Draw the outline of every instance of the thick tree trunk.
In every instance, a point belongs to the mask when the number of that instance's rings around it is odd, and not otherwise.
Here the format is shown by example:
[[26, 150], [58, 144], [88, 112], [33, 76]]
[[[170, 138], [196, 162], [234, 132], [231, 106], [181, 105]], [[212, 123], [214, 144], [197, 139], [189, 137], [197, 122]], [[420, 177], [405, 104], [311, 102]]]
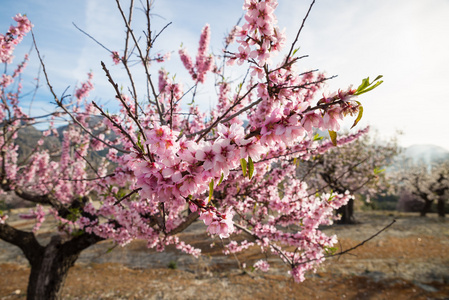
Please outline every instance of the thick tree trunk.
[[41, 257], [33, 262], [30, 261], [31, 267], [31, 271], [29, 279], [27, 294], [27, 299], [35, 299], [39, 300], [43, 299], [47, 300], [60, 299], [62, 288], [70, 268], [72, 267], [82, 251], [90, 246], [104, 239], [95, 235], [84, 233], [67, 241], [63, 241], [59, 235], [53, 236], [49, 244], [45, 246]]
[[424, 205], [421, 210], [420, 215], [421, 217], [425, 217], [428, 212], [430, 212], [430, 209], [433, 201], [430, 200], [426, 200], [424, 203]]
[[65, 240], [58, 234], [52, 237], [50, 242], [45, 246], [40, 245], [33, 233], [19, 230], [12, 227], [7, 224], [0, 224], [0, 238], [7, 242], [16, 245], [21, 249], [31, 265], [31, 272], [29, 278], [27, 293], [27, 299], [50, 300], [55, 299], [59, 299], [61, 295], [61, 289], [67, 276], [70, 267], [72, 267], [82, 251], [90, 246], [104, 239], [93, 234], [83, 233], [75, 237]]
[[350, 199], [346, 205], [341, 207], [337, 210], [337, 214], [341, 215], [340, 221], [339, 219], [337, 222], [339, 224], [355, 224], [356, 222], [355, 218], [354, 217], [354, 199]]
[[60, 299], [62, 288], [68, 273], [70, 267], [72, 267], [81, 252], [67, 253], [65, 247], [62, 247], [62, 240], [60, 236], [53, 236], [49, 244], [44, 248], [44, 252], [42, 257], [31, 264], [31, 270], [27, 292], [27, 299]]
[[445, 216], [445, 199], [444, 199], [440, 197], [438, 200], [437, 205], [437, 209], [439, 217], [440, 217], [444, 218]]

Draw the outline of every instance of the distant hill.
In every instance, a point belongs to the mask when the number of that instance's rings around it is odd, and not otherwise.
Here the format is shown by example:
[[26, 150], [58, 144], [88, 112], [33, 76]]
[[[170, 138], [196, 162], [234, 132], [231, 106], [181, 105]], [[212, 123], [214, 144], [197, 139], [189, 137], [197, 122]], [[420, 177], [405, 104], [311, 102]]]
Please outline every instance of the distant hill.
[[[52, 134], [50, 136], [44, 137], [42, 132], [32, 126], [28, 126], [20, 129], [18, 132], [18, 136], [15, 142], [19, 147], [18, 153], [19, 155], [19, 162], [29, 157], [32, 153], [37, 145], [39, 138], [40, 140], [43, 136], [44, 144], [39, 149], [49, 150], [53, 159], [59, 159], [61, 144], [63, 136], [63, 132], [67, 129], [67, 125], [56, 128], [59, 136], [57, 137]], [[108, 149], [100, 151], [89, 151], [87, 158], [89, 161], [95, 165], [99, 163], [104, 156], [108, 153]], [[93, 125], [101, 121], [101, 117], [93, 116], [89, 122]], [[116, 136], [112, 131], [105, 136], [110, 140], [116, 139]], [[99, 130], [94, 130], [93, 134], [98, 134]]]
[[[18, 153], [19, 155], [19, 160], [23, 159], [29, 156], [34, 150], [37, 145], [38, 140], [42, 138], [43, 133], [32, 126], [26, 126], [28, 127], [21, 128], [18, 132], [18, 136], [15, 142], [19, 147]], [[58, 152], [60, 148], [61, 142], [57, 137], [53, 136], [44, 137], [44, 143], [41, 147], [41, 149], [45, 149], [50, 151], [50, 153]]]
[[416, 145], [412, 145], [404, 149], [403, 154], [407, 158], [412, 159], [414, 163], [422, 162], [428, 165], [435, 163], [441, 162], [449, 159], [449, 151], [439, 146], [428, 144], [420, 144]]

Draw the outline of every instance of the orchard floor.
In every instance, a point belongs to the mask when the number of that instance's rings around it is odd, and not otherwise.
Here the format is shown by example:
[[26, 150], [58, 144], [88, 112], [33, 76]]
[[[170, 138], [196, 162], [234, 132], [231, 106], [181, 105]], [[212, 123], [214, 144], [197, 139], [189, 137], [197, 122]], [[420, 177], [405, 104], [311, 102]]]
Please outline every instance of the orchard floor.
[[[308, 275], [305, 282], [297, 284], [287, 275], [288, 268], [273, 257], [268, 259], [272, 268], [268, 273], [239, 268], [244, 261], [249, 267], [262, 256], [253, 248], [237, 257], [221, 255], [221, 241], [208, 239], [204, 234], [204, 228], [201, 222], [196, 223], [181, 237], [203, 250], [203, 256], [198, 259], [180, 253], [175, 249], [160, 253], [148, 250], [143, 242], [137, 241], [123, 248], [118, 247], [109, 252], [112, 243], [104, 242], [94, 246], [85, 251], [70, 272], [63, 288], [63, 299], [396, 299], [449, 299], [449, 221], [432, 216], [421, 218], [414, 214], [373, 212], [360, 212], [355, 216], [361, 223], [357, 225], [337, 225], [324, 229], [329, 234], [337, 233], [340, 241], [339, 247], [344, 250], [362, 242], [396, 219], [396, 223], [380, 235], [348, 254], [327, 260], [317, 273]], [[25, 299], [29, 269], [27, 262], [16, 248], [0, 241], [0, 299]], [[33, 224], [12, 220], [25, 229]], [[45, 233], [48, 228], [44, 228], [41, 239], [49, 238]], [[210, 247], [211, 242], [215, 242], [215, 247]]]

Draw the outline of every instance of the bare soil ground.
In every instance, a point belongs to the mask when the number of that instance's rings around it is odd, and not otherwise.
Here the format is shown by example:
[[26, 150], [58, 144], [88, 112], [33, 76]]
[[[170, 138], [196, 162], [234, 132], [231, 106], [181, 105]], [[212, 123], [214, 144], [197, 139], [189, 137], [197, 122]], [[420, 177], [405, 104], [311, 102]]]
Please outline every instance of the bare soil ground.
[[[69, 273], [63, 292], [63, 299], [405, 299], [449, 299], [449, 221], [432, 216], [421, 218], [414, 214], [373, 212], [360, 212], [355, 217], [362, 223], [355, 225], [336, 225], [323, 229], [329, 234], [337, 234], [340, 241], [340, 249], [345, 250], [365, 240], [390, 223], [394, 219], [398, 220], [394, 225], [374, 239], [349, 254], [328, 260], [317, 273], [308, 275], [307, 280], [300, 284], [294, 283], [287, 273], [288, 268], [272, 256], [268, 259], [272, 268], [268, 273], [239, 268], [244, 261], [249, 266], [262, 257], [254, 248], [236, 257], [223, 255], [220, 241], [211, 239], [205, 235], [202, 223], [198, 222], [181, 235], [184, 239], [203, 250], [203, 256], [198, 259], [180, 253], [175, 249], [160, 253], [147, 249], [144, 242], [137, 241], [125, 247], [118, 247], [109, 252], [112, 243], [105, 241], [86, 250]], [[0, 299], [25, 299], [29, 270], [28, 263], [18, 249], [0, 241]], [[29, 228], [33, 224], [13, 219], [21, 228]], [[41, 236], [44, 241], [47, 236], [45, 227]], [[170, 270], [169, 265], [177, 268]], [[212, 241], [216, 245], [210, 248]]]

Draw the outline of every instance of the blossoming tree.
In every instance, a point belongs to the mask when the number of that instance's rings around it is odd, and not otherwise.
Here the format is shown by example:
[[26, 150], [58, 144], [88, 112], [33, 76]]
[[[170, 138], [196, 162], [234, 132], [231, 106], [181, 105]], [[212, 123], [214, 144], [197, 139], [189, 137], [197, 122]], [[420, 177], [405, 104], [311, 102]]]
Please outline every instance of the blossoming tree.
[[[331, 142], [324, 143], [322, 148], [315, 152], [311, 159], [301, 162], [298, 161], [298, 176], [308, 184], [310, 193], [319, 192], [332, 192], [343, 193], [347, 191], [354, 195], [362, 195], [369, 201], [370, 197], [374, 196], [379, 193], [389, 190], [389, 184], [388, 179], [384, 172], [386, 168], [392, 164], [395, 157], [399, 152], [395, 139], [393, 139], [387, 143], [375, 143], [369, 135], [369, 126], [353, 134], [350, 134], [339, 140], [340, 145], [334, 148]], [[336, 213], [342, 216], [337, 222], [344, 224], [350, 224], [355, 222], [354, 215], [354, 199], [350, 199], [347, 204], [339, 208]]]
[[[435, 200], [437, 201], [437, 212], [440, 217], [445, 217], [445, 204], [448, 200], [449, 192], [449, 162], [446, 161], [439, 164], [436, 164], [429, 166], [423, 163], [417, 164], [404, 163], [401, 169], [397, 170], [394, 175], [395, 183], [398, 193], [401, 193], [402, 202], [406, 202], [416, 199], [421, 202], [420, 209], [420, 214], [423, 218], [429, 213]], [[407, 193], [413, 195], [414, 198], [406, 197]], [[407, 206], [407, 203], [400, 203], [403, 206]]]
[[[308, 194], [307, 184], [295, 177], [296, 167], [290, 161], [295, 158], [306, 159], [315, 151], [323, 151], [330, 146], [313, 140], [313, 129], [329, 130], [333, 143], [338, 144], [337, 132], [340, 122], [346, 115], [355, 115], [355, 126], [362, 116], [361, 104], [355, 97], [376, 87], [382, 81], [365, 79], [357, 89], [350, 88], [315, 99], [327, 77], [315, 72], [298, 72], [295, 67], [297, 60], [295, 45], [302, 28], [278, 64], [273, 64], [273, 57], [285, 48], [286, 41], [284, 32], [276, 27], [275, 0], [246, 0], [243, 7], [246, 11], [244, 25], [233, 30], [227, 39], [224, 54], [215, 56], [209, 53], [210, 28], [206, 25], [201, 33], [199, 49], [194, 62], [186, 49], [179, 49], [180, 60], [190, 74], [192, 87], [187, 91], [161, 68], [157, 84], [151, 76], [152, 62], [163, 62], [167, 55], [153, 54], [154, 41], [159, 35], [148, 33], [142, 38], [136, 37], [131, 25], [131, 13], [127, 16], [117, 0], [126, 28], [125, 46], [122, 51], [111, 51], [112, 61], [122, 65], [129, 78], [129, 94], [123, 93], [104, 64], [103, 68], [121, 108], [120, 113], [110, 114], [97, 103], [86, 101], [92, 87], [91, 78], [76, 91], [70, 103], [65, 96], [59, 97], [51, 85], [44, 64], [43, 70], [51, 92], [58, 107], [48, 118], [48, 123], [59, 117], [69, 118], [70, 124], [64, 133], [61, 149], [56, 159], [38, 143], [32, 156], [17, 160], [16, 134], [21, 126], [31, 126], [37, 120], [23, 113], [19, 103], [20, 84], [16, 91], [8, 91], [25, 65], [20, 65], [13, 75], [4, 74], [1, 81], [2, 117], [1, 187], [4, 192], [11, 192], [24, 199], [36, 204], [36, 208], [21, 217], [37, 219], [32, 233], [17, 229], [8, 224], [8, 212], [1, 212], [0, 238], [21, 248], [31, 265], [28, 293], [29, 299], [50, 299], [58, 297], [67, 272], [84, 249], [104, 239], [111, 239], [121, 246], [135, 239], [145, 239], [150, 247], [162, 251], [170, 244], [197, 257], [201, 251], [185, 243], [177, 235], [198, 219], [205, 223], [209, 235], [232, 238], [225, 248], [227, 253], [242, 251], [250, 245], [258, 245], [263, 252], [278, 256], [291, 267], [291, 274], [296, 281], [302, 281], [306, 271], [315, 269], [324, 260], [326, 250], [336, 242], [336, 236], [327, 237], [317, 226], [332, 223], [334, 210], [345, 204], [351, 197], [348, 192]], [[194, 104], [183, 106], [183, 100], [196, 97], [196, 87], [205, 83], [205, 78], [215, 74], [218, 91], [216, 108], [207, 114]], [[32, 27], [25, 16], [16, 15], [17, 26], [12, 28], [0, 39], [3, 62], [9, 63], [13, 48]], [[147, 80], [148, 96], [139, 98], [130, 63], [131, 58], [140, 60]], [[58, 230], [44, 246], [36, 238], [39, 226], [49, 215], [59, 222]], [[223, 79], [224, 65], [248, 65], [248, 75], [237, 85]], [[101, 150], [108, 152], [105, 160], [95, 165], [88, 160], [88, 152]], [[232, 240], [234, 234], [246, 234], [249, 240], [238, 243]], [[266, 271], [270, 267], [266, 261], [258, 261], [254, 267]], [[150, 28], [150, 5], [144, 11]], [[111, 174], [107, 172], [108, 161], [116, 166]], [[101, 122], [93, 122], [92, 115], [101, 115]], [[45, 136], [56, 130], [51, 127]]]

